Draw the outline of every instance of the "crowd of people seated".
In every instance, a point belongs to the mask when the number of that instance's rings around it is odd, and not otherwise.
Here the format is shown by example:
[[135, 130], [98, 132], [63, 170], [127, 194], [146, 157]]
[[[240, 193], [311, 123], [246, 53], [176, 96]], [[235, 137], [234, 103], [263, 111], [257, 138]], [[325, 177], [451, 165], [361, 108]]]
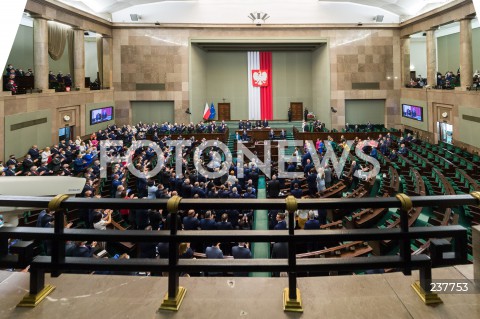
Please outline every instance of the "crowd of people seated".
[[[116, 198], [167, 198], [177, 194], [185, 198], [256, 198], [259, 174], [259, 168], [252, 164], [244, 166], [244, 178], [236, 178], [237, 166], [229, 166], [230, 174], [220, 178], [210, 179], [188, 166], [187, 159], [192, 147], [187, 147], [182, 150], [183, 158], [183, 176], [176, 176], [175, 171], [174, 150], [166, 145], [171, 135], [158, 135], [167, 133], [188, 131], [187, 126], [167, 123], [161, 125], [140, 123], [134, 126], [110, 126], [91, 135], [89, 140], [83, 142], [79, 137], [74, 141], [62, 141], [54, 146], [39, 150], [37, 146], [33, 145], [23, 160], [18, 162], [13, 154], [7, 163], [7, 167], [0, 166], [3, 176], [26, 175], [30, 176], [65, 175], [86, 177], [86, 184], [79, 197], [100, 197], [98, 186], [101, 168], [100, 162], [96, 157], [99, 150], [99, 142], [111, 140], [124, 140], [128, 146], [137, 139], [145, 139], [146, 134], [152, 134], [158, 138], [157, 143], [164, 155], [166, 164], [157, 176], [150, 178], [138, 178], [133, 188], [129, 189], [126, 182], [128, 174], [125, 161], [119, 164], [112, 165], [107, 181], [112, 191], [105, 196]], [[183, 212], [178, 226], [186, 230], [203, 229], [251, 229], [252, 211], [221, 210], [219, 211], [197, 211], [192, 216], [193, 211]], [[133, 229], [145, 229], [149, 226], [154, 230], [167, 228], [168, 216], [161, 211], [149, 210], [120, 210], [120, 214], [129, 222]], [[110, 155], [133, 156], [137, 169], [146, 173], [153, 165], [155, 154], [152, 141], [149, 147], [137, 149], [134, 154], [127, 153], [126, 146], [122, 147], [113, 146], [109, 148]], [[103, 229], [111, 222], [111, 216], [107, 210], [88, 210], [83, 213], [84, 224], [90, 228]], [[213, 122], [208, 125], [202, 122], [197, 125], [190, 124], [194, 132], [213, 132], [226, 129], [225, 123], [218, 125]], [[196, 154], [196, 161], [215, 160], [210, 148], [203, 154]], [[206, 140], [197, 141], [193, 136], [191, 140], [194, 146]], [[212, 165], [211, 171], [221, 169], [220, 162], [219, 165]], [[50, 214], [43, 214], [42, 218], [49, 219]], [[42, 225], [48, 227], [52, 225], [44, 221]], [[86, 243], [77, 243], [84, 246]]]
[[427, 79], [423, 77], [420, 75], [418, 75], [418, 77], [410, 79], [410, 83], [405, 86], [408, 88], [421, 88], [425, 87], [428, 83], [427, 84]]
[[17, 80], [20, 77], [28, 76], [32, 76], [34, 75], [32, 69], [30, 68], [29, 67], [27, 71], [25, 71], [21, 68], [15, 68], [12, 64], [8, 64], [6, 69], [5, 78], [4, 76], [3, 90], [6, 91], [11, 91], [13, 95], [14, 94], [17, 94], [18, 85]]
[[348, 123], [346, 123], [344, 130], [344, 132], [371, 132], [384, 129], [384, 125], [375, 125], [369, 122], [365, 123], [367, 124], [356, 124], [352, 125]]
[[308, 122], [303, 120], [302, 127], [303, 132], [326, 132], [325, 123], [322, 122], [318, 120], [314, 120], [316, 121], [311, 121]]
[[[272, 128], [268, 133], [268, 139], [271, 140], [284, 140], [287, 138], [287, 134], [285, 130], [281, 129], [278, 135], [276, 133]], [[251, 141], [251, 138], [246, 129], [243, 129], [242, 133], [238, 132], [238, 130], [235, 134], [234, 139], [236, 141], [242, 141], [246, 142], [247, 141]]]
[[263, 129], [270, 128], [268, 120], [264, 119], [266, 120], [260, 120], [252, 121], [252, 122], [249, 120], [240, 120], [238, 124], [238, 129], [241, 130], [261, 129]]
[[[141, 199], [168, 198], [175, 195], [196, 199], [209, 198], [236, 199], [257, 197], [258, 183], [261, 172], [254, 160], [243, 165], [243, 177], [238, 176], [239, 164], [221, 162], [213, 153], [214, 147], [205, 149], [203, 153], [192, 152], [194, 148], [205, 141], [191, 138], [192, 146], [182, 148], [182, 176], [177, 176], [175, 170], [175, 151], [165, 143], [172, 137], [167, 134], [182, 126], [167, 124], [139, 124], [132, 126], [127, 125], [120, 127], [113, 125], [92, 134], [85, 142], [79, 137], [74, 141], [63, 141], [41, 151], [34, 144], [23, 160], [19, 161], [12, 155], [8, 162], [2, 176], [27, 175], [61, 175], [84, 176], [87, 182], [78, 197], [91, 198], [110, 197], [126, 200], [137, 198]], [[309, 195], [313, 197], [321, 194], [338, 180], [330, 164], [320, 168], [314, 168], [311, 151], [317, 152], [321, 161], [327, 149], [323, 141], [317, 140], [313, 146], [306, 142], [303, 148], [296, 148], [293, 154], [299, 162], [288, 161], [285, 168], [287, 172], [303, 172], [304, 178], [292, 180], [278, 178], [278, 167], [273, 165], [273, 174], [267, 185], [268, 198], [276, 198], [290, 194], [298, 198], [304, 197], [303, 186], [307, 185]], [[253, 211], [234, 209], [204, 210], [191, 209], [177, 214], [177, 228], [186, 231], [252, 229]], [[113, 164], [107, 169], [106, 185], [110, 187], [106, 194], [99, 189], [101, 167], [97, 157], [100, 141], [123, 140], [127, 146], [138, 139], [145, 139], [148, 134], [158, 138], [147, 147], [138, 149], [133, 153], [128, 153], [126, 147], [107, 146], [111, 155], [132, 156], [136, 169], [146, 173], [154, 167], [156, 158], [153, 143], [157, 143], [166, 161], [159, 174], [151, 178], [141, 177], [134, 179], [129, 174], [125, 162]], [[208, 258], [222, 258], [229, 255], [235, 258], [250, 258], [248, 243], [213, 242], [182, 243], [181, 258], [192, 258], [196, 253]], [[171, 216], [166, 211], [151, 209], [120, 209], [117, 213], [134, 229], [153, 231], [169, 228]], [[102, 230], [112, 225], [112, 210], [84, 209], [81, 214], [84, 223], [87, 228]], [[95, 251], [109, 248], [103, 243], [67, 242], [67, 256], [91, 257]], [[163, 258], [168, 255], [168, 243], [138, 243], [138, 258]], [[326, 222], [326, 210], [298, 211], [300, 218], [305, 219], [304, 229], [317, 229]], [[269, 211], [269, 227], [276, 230], [287, 229], [287, 217], [284, 211]], [[211, 172], [227, 167], [228, 174], [213, 179], [201, 174], [191, 165], [191, 161], [202, 163]], [[53, 213], [46, 210], [38, 217], [37, 227], [52, 227]], [[331, 136], [327, 141], [336, 151], [347, 147], [345, 138], [335, 142]], [[369, 143], [356, 139], [354, 147], [363, 146], [362, 150], [373, 156], [375, 147], [368, 149]], [[378, 135], [379, 147], [383, 154], [382, 143], [392, 144], [389, 132], [385, 137]], [[188, 127], [200, 127], [199, 133], [209, 131], [205, 123], [192, 124]], [[360, 164], [354, 161], [351, 171], [365, 169]], [[409, 134], [404, 141], [414, 139]], [[47, 242], [45, 252], [49, 251]]]
[[[407, 144], [415, 141], [415, 137], [409, 133], [405, 136], [394, 142], [390, 133], [385, 135], [379, 134], [377, 139], [369, 139], [363, 140], [356, 137], [350, 148], [343, 134], [337, 142], [330, 136], [324, 141], [317, 139], [313, 148], [307, 141], [302, 150], [297, 147], [293, 153], [296, 158], [296, 163], [290, 160], [286, 165], [285, 170], [288, 172], [297, 172], [301, 171], [305, 174], [303, 179], [287, 180], [279, 178], [273, 178], [267, 185], [267, 194], [272, 198], [278, 197], [277, 189], [284, 189], [286, 182], [290, 182], [290, 188], [286, 195], [290, 194], [297, 198], [301, 198], [304, 194], [302, 188], [306, 187], [309, 196], [314, 197], [321, 196], [325, 189], [338, 182], [334, 169], [328, 165], [320, 168], [314, 168], [311, 151], [315, 150], [318, 157], [321, 162], [327, 151], [326, 143], [330, 144], [333, 150], [337, 152], [341, 152], [345, 149], [351, 150], [358, 148], [364, 153], [378, 160], [379, 152], [384, 156], [388, 157], [391, 161], [396, 161], [399, 154], [408, 155], [408, 151]], [[353, 172], [360, 170], [365, 171], [369, 169], [362, 166], [358, 161], [354, 161], [349, 175], [351, 176]]]
[[144, 126], [140, 129], [143, 131], [146, 129], [147, 134], [182, 134], [189, 133], [187, 134], [200, 133], [222, 133], [226, 132], [228, 127], [226, 123], [222, 120], [219, 124], [215, 121], [207, 122], [202, 121], [195, 125], [192, 121], [188, 124], [169, 123], [167, 122], [160, 124], [155, 123], [150, 125], [143, 124], [139, 123]]
[[54, 89], [63, 91], [68, 90], [70, 90], [66, 88], [71, 88], [73, 84], [73, 82], [72, 78], [70, 74], [63, 75], [63, 71], [59, 71], [57, 75], [54, 74], [53, 71], [50, 71], [48, 80], [49, 82], [49, 89]]
[[[461, 86], [461, 81], [460, 70], [458, 70], [456, 74], [452, 71], [448, 71], [444, 74], [437, 72], [437, 77], [436, 82], [434, 86], [431, 87], [434, 89], [455, 89], [455, 87]], [[422, 88], [428, 86], [427, 79], [419, 75], [416, 79], [411, 79], [409, 84], [406, 85], [406, 87], [411, 88]], [[467, 88], [471, 90], [473, 89], [477, 90], [480, 84], [479, 75], [480, 77], [480, 73], [477, 69], [473, 75], [473, 83], [471, 88]]]

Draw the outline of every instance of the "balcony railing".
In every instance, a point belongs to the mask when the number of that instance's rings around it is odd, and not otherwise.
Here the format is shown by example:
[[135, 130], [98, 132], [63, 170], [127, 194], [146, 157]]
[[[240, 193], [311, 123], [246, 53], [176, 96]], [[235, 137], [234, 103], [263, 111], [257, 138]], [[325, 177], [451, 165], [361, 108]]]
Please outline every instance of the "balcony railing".
[[[407, 197], [404, 193], [391, 198], [325, 199], [296, 199], [290, 196], [285, 199], [183, 199], [177, 196], [161, 200], [135, 200], [70, 198], [64, 194], [54, 198], [15, 196], [0, 196], [0, 206], [46, 208], [54, 211], [54, 229], [23, 227], [5, 227], [0, 229], [0, 267], [16, 268], [30, 264], [30, 291], [19, 306], [35, 306], [52, 291], [53, 287], [45, 284], [45, 273], [50, 272], [54, 278], [66, 270], [93, 271], [133, 271], [168, 272], [168, 289], [160, 309], [178, 310], [185, 294], [185, 288], [179, 286], [179, 273], [184, 272], [213, 271], [218, 272], [288, 272], [288, 287], [284, 291], [284, 309], [288, 311], [302, 311], [301, 299], [296, 285], [297, 273], [309, 271], [346, 271], [387, 268], [401, 269], [405, 275], [410, 275], [412, 269], [420, 269], [420, 280], [413, 286], [426, 303], [438, 302], [438, 297], [430, 292], [431, 268], [467, 263], [467, 231], [463, 226], [408, 227], [408, 212], [413, 207], [452, 207], [466, 205], [480, 205], [480, 192], [469, 195]], [[177, 231], [177, 211], [191, 208], [201, 210], [230, 209], [247, 209], [288, 210], [288, 231]], [[140, 209], [167, 209], [172, 215], [170, 219], [170, 230], [152, 232], [137, 230], [126, 231], [82, 229], [64, 229], [64, 209], [83, 209], [81, 208]], [[378, 208], [400, 208], [400, 227], [392, 229], [308, 230], [294, 231], [294, 212], [298, 209], [356, 209], [365, 207]], [[192, 241], [219, 242], [225, 241], [266, 242], [288, 242], [288, 259], [179, 259], [179, 243]], [[94, 241], [169, 242], [169, 259], [106, 259], [65, 257], [65, 244], [66, 240], [77, 241]], [[399, 242], [400, 252], [398, 256], [376, 256], [349, 258], [322, 258], [296, 259], [296, 243], [312, 241], [359, 241], [395, 240]], [[8, 238], [27, 240], [50, 240], [52, 244], [52, 255], [30, 258], [28, 253], [20, 256], [8, 255]], [[445, 246], [432, 243], [430, 247], [431, 257], [424, 255], [410, 255], [410, 241], [418, 238], [453, 238], [453, 252], [447, 252]]]

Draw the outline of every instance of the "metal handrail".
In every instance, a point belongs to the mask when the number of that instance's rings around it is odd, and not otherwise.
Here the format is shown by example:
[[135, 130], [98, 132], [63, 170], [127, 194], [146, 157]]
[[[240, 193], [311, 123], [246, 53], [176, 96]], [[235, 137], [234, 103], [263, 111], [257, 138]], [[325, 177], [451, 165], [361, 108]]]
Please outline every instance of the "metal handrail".
[[[179, 295], [184, 295], [184, 289], [179, 286], [179, 273], [186, 270], [245, 271], [289, 271], [289, 287], [284, 299], [291, 303], [299, 299], [296, 283], [297, 274], [302, 271], [353, 269], [400, 268], [405, 275], [410, 275], [412, 269], [420, 268], [420, 285], [425, 291], [429, 291], [428, 283], [431, 279], [432, 262], [427, 255], [412, 256], [410, 252], [410, 240], [418, 238], [454, 238], [454, 253], [444, 258], [436, 259], [437, 266], [467, 263], [467, 230], [460, 226], [408, 227], [408, 212], [413, 207], [478, 205], [480, 201], [478, 192], [471, 195], [434, 196], [424, 196], [410, 197], [400, 194], [393, 198], [317, 199], [295, 199], [289, 195], [286, 200], [276, 199], [183, 199], [177, 196], [170, 199], [146, 200], [100, 199], [70, 198], [66, 196], [48, 197], [0, 196], [0, 206], [48, 208], [55, 211], [54, 229], [23, 227], [5, 227], [0, 230], [0, 265], [8, 265], [13, 268], [19, 261], [7, 255], [7, 238], [52, 240], [52, 257], [38, 257], [31, 262], [30, 296], [41, 294], [45, 290], [44, 275], [45, 271], [51, 271], [53, 276], [58, 276], [67, 269], [92, 270], [100, 269], [117, 270], [148, 269], [155, 271], [168, 271], [168, 292], [164, 301], [166, 309], [173, 303], [179, 306]], [[177, 233], [177, 212], [191, 208], [198, 209], [244, 209], [287, 210], [289, 215], [289, 228], [284, 231], [189, 231]], [[95, 230], [63, 229], [64, 209], [82, 209], [80, 208], [143, 209], [166, 209], [173, 215], [170, 219], [170, 230], [154, 232], [129, 230], [122, 232], [112, 230], [100, 231]], [[400, 228], [390, 229], [321, 230], [294, 232], [294, 212], [298, 209], [332, 209], [340, 207], [344, 209], [373, 208], [400, 208]], [[178, 243], [194, 241], [216, 241], [288, 242], [288, 260], [179, 260]], [[88, 240], [150, 242], [169, 242], [169, 260], [150, 260], [142, 259], [120, 260], [107, 260], [65, 257], [65, 240]], [[297, 260], [295, 243], [314, 240], [337, 241], [356, 241], [398, 240], [400, 245], [400, 256], [359, 257], [351, 259], [326, 260], [321, 258]]]
[[[260, 209], [265, 210], [286, 209], [286, 204], [284, 200], [278, 199], [221, 199], [215, 198], [189, 199], [183, 198], [178, 206], [179, 211], [193, 208], [202, 210], [209, 209], [213, 210], [228, 207], [234, 207], [234, 209]], [[369, 197], [365, 198], [355, 198], [335, 199], [331, 198], [319, 199], [297, 199], [298, 209], [332, 209], [340, 207], [343, 209], [358, 209], [359, 207], [378, 208], [401, 208], [401, 203], [396, 197], [382, 197], [378, 198]], [[167, 199], [139, 199], [126, 201], [121, 199], [101, 198], [97, 199], [89, 198], [73, 198], [67, 199], [60, 203], [60, 208], [64, 209], [89, 208], [103, 208], [118, 209], [122, 208], [139, 209], [167, 209]], [[430, 207], [434, 206], [443, 207], [447, 207], [467, 205], [478, 205], [478, 200], [470, 195], [466, 194], [464, 195], [420, 196], [414, 196], [410, 198], [414, 207]], [[19, 206], [23, 207], [46, 208], [54, 197], [12, 196], [0, 196], [0, 205], [8, 207], [14, 207]]]

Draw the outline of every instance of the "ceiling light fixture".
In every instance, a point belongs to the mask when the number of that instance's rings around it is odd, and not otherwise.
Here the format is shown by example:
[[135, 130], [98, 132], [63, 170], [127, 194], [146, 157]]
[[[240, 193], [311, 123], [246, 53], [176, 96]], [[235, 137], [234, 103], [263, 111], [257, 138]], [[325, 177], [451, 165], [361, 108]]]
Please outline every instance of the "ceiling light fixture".
[[256, 26], [260, 26], [264, 23], [265, 23], [268, 18], [270, 17], [267, 13], [261, 12], [253, 12], [248, 15], [249, 20], [250, 18], [255, 25], [256, 23]]
[[139, 21], [141, 17], [139, 16], [141, 15], [135, 14], [130, 14], [131, 21]]

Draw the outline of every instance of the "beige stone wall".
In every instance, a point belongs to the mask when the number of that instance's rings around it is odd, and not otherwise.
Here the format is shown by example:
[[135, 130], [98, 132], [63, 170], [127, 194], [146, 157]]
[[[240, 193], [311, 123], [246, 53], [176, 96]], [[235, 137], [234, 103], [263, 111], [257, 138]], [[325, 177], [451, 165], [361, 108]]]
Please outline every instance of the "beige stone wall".
[[[453, 125], [453, 144], [459, 146], [466, 148], [473, 152], [480, 152], [479, 148], [462, 142], [460, 135], [460, 130], [474, 130], [480, 133], [480, 123], [462, 120], [459, 115], [459, 107], [475, 108], [479, 108], [480, 95], [480, 91], [441, 90], [412, 89], [404, 88], [401, 91], [401, 100], [404, 101], [414, 100], [423, 102], [421, 106], [427, 105], [424, 108], [424, 115], [428, 120], [428, 130], [417, 127], [407, 126], [405, 127], [411, 129], [428, 138], [431, 142], [436, 143], [439, 137], [436, 123], [444, 121]], [[447, 113], [447, 118], [442, 116], [443, 113]]]
[[[77, 91], [58, 93], [52, 92], [12, 96], [5, 93], [0, 98], [0, 135], [0, 159], [4, 159], [6, 155], [4, 153], [5, 147], [5, 143], [14, 143], [17, 141], [5, 140], [4, 116], [35, 112], [43, 110], [50, 110], [51, 126], [51, 145], [58, 142], [58, 129], [65, 126], [65, 124], [74, 125], [76, 135], [86, 135], [86, 117], [87, 119], [86, 108], [86, 104], [114, 101], [114, 97], [113, 90], [92, 91], [88, 90]], [[72, 118], [69, 123], [64, 122], [62, 115], [67, 114]], [[48, 146], [43, 144], [41, 147]]]
[[100, 34], [107, 35], [111, 35], [111, 31], [112, 23], [108, 21], [99, 18], [93, 15], [86, 13], [57, 1], [58, 2], [52, 2], [49, 0], [28, 0], [26, 6], [25, 10], [36, 16], [40, 16], [48, 20], [53, 20], [73, 26], [83, 30], [93, 31]]
[[[329, 47], [331, 96], [330, 105], [337, 109], [337, 113], [330, 114], [333, 128], [339, 128], [345, 125], [344, 99], [386, 99], [385, 121], [390, 126], [400, 125], [399, 97], [401, 76], [399, 31], [395, 29], [375, 29], [357, 28], [334, 30], [322, 28], [268, 28], [256, 29], [249, 27], [227, 29], [217, 28], [173, 28], [121, 28], [113, 30], [113, 79], [115, 90], [115, 99], [117, 103], [117, 120], [127, 124], [131, 119], [129, 105], [131, 100], [173, 100], [175, 104], [175, 120], [179, 122], [189, 121], [184, 111], [190, 102], [189, 89], [189, 42], [193, 39], [220, 39], [233, 42], [242, 39], [257, 39], [274, 40], [279, 42], [298, 39], [326, 40]], [[166, 91], [135, 91], [135, 83], [159, 83], [165, 83]], [[352, 82], [378, 82], [380, 90], [352, 90]]]
[[[428, 91], [402, 88], [402, 74], [400, 38], [419, 31], [424, 31], [449, 21], [460, 19], [473, 13], [474, 9], [471, 1], [453, 1], [445, 11], [437, 10], [396, 26], [365, 25], [361, 27], [340, 25], [322, 26], [267, 26], [260, 28], [252, 26], [197, 26], [191, 25], [158, 27], [143, 25], [113, 24], [109, 22], [67, 7], [65, 5], [42, 0], [29, 0], [25, 10], [48, 19], [54, 19], [80, 28], [111, 36], [111, 54], [105, 54], [113, 59], [112, 70], [112, 89], [101, 91], [83, 91], [64, 93], [55, 93], [43, 90], [46, 93], [11, 96], [7, 93], [0, 94], [0, 158], [4, 158], [4, 116], [47, 109], [51, 111], [52, 118], [51, 139], [53, 144], [56, 140], [58, 128], [62, 126], [60, 113], [68, 111], [74, 114], [79, 130], [75, 134], [85, 134], [85, 104], [114, 101], [116, 124], [132, 123], [131, 101], [150, 101], [163, 100], [174, 101], [175, 119], [178, 123], [190, 121], [184, 111], [191, 104], [190, 61], [190, 44], [191, 40], [208, 39], [231, 41], [251, 39], [281, 42], [294, 39], [321, 40], [328, 46], [330, 96], [328, 102], [338, 113], [322, 114], [330, 117], [331, 128], [342, 128], [345, 122], [345, 99], [386, 99], [385, 122], [388, 127], [401, 127], [400, 99], [424, 101], [428, 115], [428, 129], [419, 132], [434, 139], [438, 138], [435, 124], [440, 110], [449, 110], [449, 119], [454, 125], [454, 143], [476, 150], [458, 139], [461, 126], [458, 107], [478, 107], [480, 92], [440, 91]], [[165, 90], [136, 91], [136, 83], [165, 83]], [[379, 82], [379, 90], [352, 90], [352, 83], [362, 83]], [[327, 110], [324, 104], [318, 110]], [[110, 75], [106, 66], [108, 81]]]

